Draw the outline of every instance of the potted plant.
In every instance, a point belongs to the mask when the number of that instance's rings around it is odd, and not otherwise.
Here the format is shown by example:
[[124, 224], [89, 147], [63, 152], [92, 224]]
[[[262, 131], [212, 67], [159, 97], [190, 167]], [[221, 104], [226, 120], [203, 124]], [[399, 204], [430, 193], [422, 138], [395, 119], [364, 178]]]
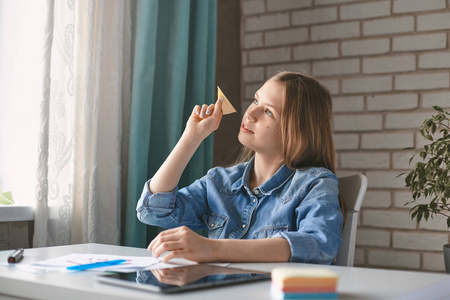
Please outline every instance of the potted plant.
[[[445, 216], [447, 223], [447, 228], [450, 228], [450, 112], [444, 111], [440, 106], [432, 106], [439, 113], [425, 120], [420, 128], [421, 135], [430, 143], [426, 145], [421, 149], [416, 150], [410, 159], [409, 164], [418, 155], [422, 160], [416, 163], [415, 168], [411, 171], [399, 175], [406, 175], [405, 180], [405, 185], [412, 193], [413, 201], [407, 203], [404, 205], [414, 204], [410, 211], [412, 219], [416, 219], [419, 222], [435, 216]], [[446, 272], [450, 274], [450, 243], [444, 246], [444, 256]], [[419, 204], [418, 199], [422, 199]]]

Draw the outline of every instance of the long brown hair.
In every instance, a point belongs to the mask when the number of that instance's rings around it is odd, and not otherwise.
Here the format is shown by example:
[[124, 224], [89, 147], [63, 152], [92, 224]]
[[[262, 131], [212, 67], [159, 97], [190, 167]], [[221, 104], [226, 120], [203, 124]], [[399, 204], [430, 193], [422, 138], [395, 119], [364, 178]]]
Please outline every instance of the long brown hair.
[[[323, 87], [317, 80], [310, 76], [295, 72], [290, 72], [282, 71], [273, 76], [271, 79], [277, 81], [285, 86], [285, 101], [281, 121], [281, 129], [284, 163], [291, 169], [297, 169], [307, 167], [320, 167], [327, 168], [336, 174], [335, 165], [335, 151], [332, 133], [332, 102], [330, 94], [327, 88]], [[238, 158], [238, 162], [248, 161], [255, 153], [247, 147], [243, 147], [241, 153]], [[346, 217], [346, 211], [344, 201], [339, 197], [340, 206], [342, 211], [345, 223]]]

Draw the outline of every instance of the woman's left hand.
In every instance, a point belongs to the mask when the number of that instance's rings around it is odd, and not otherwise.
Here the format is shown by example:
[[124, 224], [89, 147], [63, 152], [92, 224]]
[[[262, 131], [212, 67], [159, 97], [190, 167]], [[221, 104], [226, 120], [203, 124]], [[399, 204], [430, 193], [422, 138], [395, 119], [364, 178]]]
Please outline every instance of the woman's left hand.
[[153, 256], [159, 258], [165, 251], [170, 251], [169, 253], [162, 257], [163, 262], [167, 262], [173, 258], [183, 258], [197, 262], [211, 262], [215, 261], [215, 257], [214, 240], [209, 239], [201, 236], [185, 226], [183, 226], [176, 228], [167, 230], [160, 233], [148, 246], [148, 250], [152, 252]]

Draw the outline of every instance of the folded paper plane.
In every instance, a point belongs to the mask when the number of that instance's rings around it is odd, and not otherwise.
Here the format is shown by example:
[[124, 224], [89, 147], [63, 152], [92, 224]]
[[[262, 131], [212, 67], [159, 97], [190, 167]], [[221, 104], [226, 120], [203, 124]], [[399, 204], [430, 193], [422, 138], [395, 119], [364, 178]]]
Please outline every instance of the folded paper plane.
[[222, 96], [224, 98], [222, 106], [223, 115], [225, 115], [237, 112], [231, 103], [223, 93], [220, 88], [221, 87], [217, 87], [218, 89], [218, 98], [219, 100]]

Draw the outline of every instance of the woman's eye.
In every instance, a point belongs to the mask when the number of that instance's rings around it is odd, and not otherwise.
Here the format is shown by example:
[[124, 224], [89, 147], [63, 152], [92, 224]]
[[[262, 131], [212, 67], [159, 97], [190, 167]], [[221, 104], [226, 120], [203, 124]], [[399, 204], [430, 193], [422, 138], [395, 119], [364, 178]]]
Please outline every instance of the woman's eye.
[[266, 110], [267, 115], [270, 115], [268, 116], [273, 117], [273, 115], [271, 111], [270, 110]]
[[253, 104], [257, 105], [258, 104], [258, 100], [254, 99]]

